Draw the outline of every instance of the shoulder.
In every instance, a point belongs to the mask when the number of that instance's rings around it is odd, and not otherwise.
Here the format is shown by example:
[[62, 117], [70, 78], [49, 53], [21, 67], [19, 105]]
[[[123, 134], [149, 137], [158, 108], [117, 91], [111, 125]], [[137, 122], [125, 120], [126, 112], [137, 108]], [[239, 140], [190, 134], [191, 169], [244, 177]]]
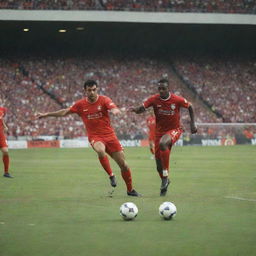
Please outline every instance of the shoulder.
[[192, 104], [188, 101], [187, 100], [187, 99], [181, 96], [180, 96], [173, 94], [172, 93], [171, 101], [176, 102], [182, 106], [187, 108]]
[[171, 94], [171, 99], [178, 101], [183, 100], [184, 100], [184, 97], [174, 94]]
[[105, 96], [101, 95], [100, 97], [99, 95], [99, 103], [109, 105], [107, 106], [114, 107], [115, 105], [115, 104], [110, 97]]
[[100, 102], [101, 101], [107, 102], [112, 101], [110, 97], [104, 95], [100, 95], [99, 98]]
[[80, 109], [84, 107], [83, 106], [86, 104], [86, 100], [85, 98], [80, 100], [79, 100], [74, 103], [74, 104], [69, 107], [69, 109], [70, 111], [75, 113], [79, 112]]
[[75, 102], [73, 105], [78, 105], [76, 106], [86, 104], [87, 101], [86, 98], [82, 98], [84, 99], [81, 99]]
[[146, 100], [150, 100], [154, 101], [159, 99], [160, 97], [160, 95], [158, 94], [154, 94], [156, 95], [152, 95]]

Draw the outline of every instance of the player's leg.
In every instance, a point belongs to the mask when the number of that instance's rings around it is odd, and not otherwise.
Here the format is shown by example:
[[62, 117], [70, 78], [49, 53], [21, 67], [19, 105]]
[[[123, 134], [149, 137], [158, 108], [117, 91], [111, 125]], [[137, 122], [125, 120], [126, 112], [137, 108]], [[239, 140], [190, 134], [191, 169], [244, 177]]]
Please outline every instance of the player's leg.
[[170, 135], [168, 134], [166, 134], [162, 136], [159, 142], [159, 150], [160, 160], [158, 166], [159, 164], [159, 170], [161, 166], [162, 168], [162, 180], [160, 188], [160, 196], [165, 196], [167, 192], [168, 187], [170, 183], [169, 177], [169, 166], [170, 150], [172, 145], [172, 141]]
[[140, 194], [139, 194], [133, 189], [131, 172], [129, 167], [128, 166], [126, 161], [125, 160], [125, 156], [123, 151], [117, 151], [119, 152], [115, 152], [111, 153], [111, 155], [115, 162], [117, 163], [121, 170], [121, 174], [123, 179], [125, 182], [127, 189], [127, 194], [130, 196], [140, 196]]
[[155, 159], [157, 170], [157, 171], [161, 179], [163, 179], [163, 173], [162, 175], [163, 167], [162, 169], [161, 159], [157, 158]]
[[161, 139], [160, 140], [160, 154], [161, 162], [163, 170], [163, 177], [161, 186], [161, 190], [160, 195], [163, 196], [166, 194], [168, 186], [169, 186], [170, 182], [169, 177], [168, 179], [169, 173], [169, 166], [170, 154], [172, 146], [178, 140], [181, 135], [183, 131], [181, 128], [177, 128], [177, 129], [170, 130], [167, 134], [163, 135]]
[[169, 165], [170, 151], [172, 144], [172, 140], [170, 135], [168, 134], [166, 134], [162, 136], [159, 143], [160, 151], [160, 157], [163, 170], [163, 177], [168, 177], [169, 173]]
[[4, 166], [4, 174], [3, 176], [8, 178], [12, 178], [12, 177], [9, 172], [9, 166], [10, 162], [9, 158], [8, 147], [6, 146], [1, 148], [2, 155], [2, 159]]
[[94, 143], [93, 142], [92, 146], [94, 150], [98, 155], [98, 158], [103, 168], [109, 176], [110, 180], [110, 183], [112, 187], [116, 187], [117, 183], [116, 185], [115, 175], [114, 175], [112, 170], [110, 164], [108, 157], [106, 153], [106, 147], [104, 143], [100, 141], [98, 141]]
[[155, 151], [155, 147], [154, 140], [149, 140], [149, 143], [150, 151], [153, 157], [152, 159], [154, 159]]

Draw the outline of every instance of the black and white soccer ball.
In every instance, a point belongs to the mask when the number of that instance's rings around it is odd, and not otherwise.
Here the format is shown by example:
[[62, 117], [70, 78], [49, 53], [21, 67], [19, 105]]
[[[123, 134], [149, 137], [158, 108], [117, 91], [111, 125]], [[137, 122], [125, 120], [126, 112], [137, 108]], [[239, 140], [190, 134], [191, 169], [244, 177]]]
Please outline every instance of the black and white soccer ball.
[[173, 204], [175, 203], [169, 202], [165, 202], [161, 204], [159, 208], [159, 213], [162, 218], [166, 220], [170, 220], [171, 219], [176, 215], [177, 211], [177, 209], [175, 205]]
[[138, 209], [136, 205], [134, 203], [130, 202], [125, 202], [127, 203], [122, 204], [120, 208], [120, 214], [124, 220], [131, 220], [135, 219], [138, 213]]

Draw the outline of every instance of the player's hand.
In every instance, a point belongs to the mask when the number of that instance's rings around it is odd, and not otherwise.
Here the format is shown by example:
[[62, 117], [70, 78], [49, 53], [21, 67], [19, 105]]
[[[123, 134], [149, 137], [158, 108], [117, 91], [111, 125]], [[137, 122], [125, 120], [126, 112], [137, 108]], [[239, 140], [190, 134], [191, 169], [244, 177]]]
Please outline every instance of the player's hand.
[[136, 108], [132, 107], [129, 108], [130, 113], [131, 112], [133, 112], [137, 114], [141, 114], [141, 113], [145, 112], [145, 107], [142, 105]]
[[197, 133], [197, 128], [194, 122], [191, 122], [190, 125], [192, 135], [193, 134]]
[[48, 116], [46, 115], [49, 113], [36, 113], [35, 115], [35, 119], [40, 119]]
[[132, 107], [129, 107], [128, 110], [128, 112], [135, 112], [136, 114], [136, 108]]
[[4, 132], [7, 132], [8, 131], [8, 127], [6, 125], [4, 128]]
[[115, 115], [120, 115], [121, 114], [121, 110], [118, 108], [113, 108], [112, 110], [111, 108], [111, 113]]

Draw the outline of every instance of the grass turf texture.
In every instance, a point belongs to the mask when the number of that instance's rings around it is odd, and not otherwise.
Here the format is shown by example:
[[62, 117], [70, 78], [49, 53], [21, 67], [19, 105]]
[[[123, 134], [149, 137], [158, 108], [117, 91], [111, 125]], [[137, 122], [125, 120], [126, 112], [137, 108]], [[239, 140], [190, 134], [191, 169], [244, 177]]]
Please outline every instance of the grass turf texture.
[[[150, 159], [149, 148], [126, 148], [127, 161], [132, 169], [135, 188], [143, 194], [143, 198], [133, 198], [126, 196], [125, 186], [117, 166], [112, 162], [117, 178], [118, 186], [112, 198], [106, 197], [110, 187], [108, 178], [102, 169], [92, 149], [46, 149], [10, 150], [14, 179], [0, 178], [0, 256], [62, 256], [99, 255], [124, 256], [179, 255], [183, 256], [200, 255], [251, 256], [256, 255], [256, 201], [255, 183], [256, 153], [256, 146], [235, 146], [233, 147], [174, 147], [171, 157], [171, 176], [172, 182], [166, 197], [162, 199], [159, 195], [160, 180], [155, 170], [154, 161]], [[119, 206], [126, 201], [133, 201], [139, 207], [139, 214], [135, 221], [123, 221], [119, 215]], [[177, 214], [174, 220], [168, 221], [161, 220], [158, 214], [158, 207], [164, 201], [173, 201], [177, 207]], [[251, 199], [252, 201], [233, 199], [235, 198]]]

